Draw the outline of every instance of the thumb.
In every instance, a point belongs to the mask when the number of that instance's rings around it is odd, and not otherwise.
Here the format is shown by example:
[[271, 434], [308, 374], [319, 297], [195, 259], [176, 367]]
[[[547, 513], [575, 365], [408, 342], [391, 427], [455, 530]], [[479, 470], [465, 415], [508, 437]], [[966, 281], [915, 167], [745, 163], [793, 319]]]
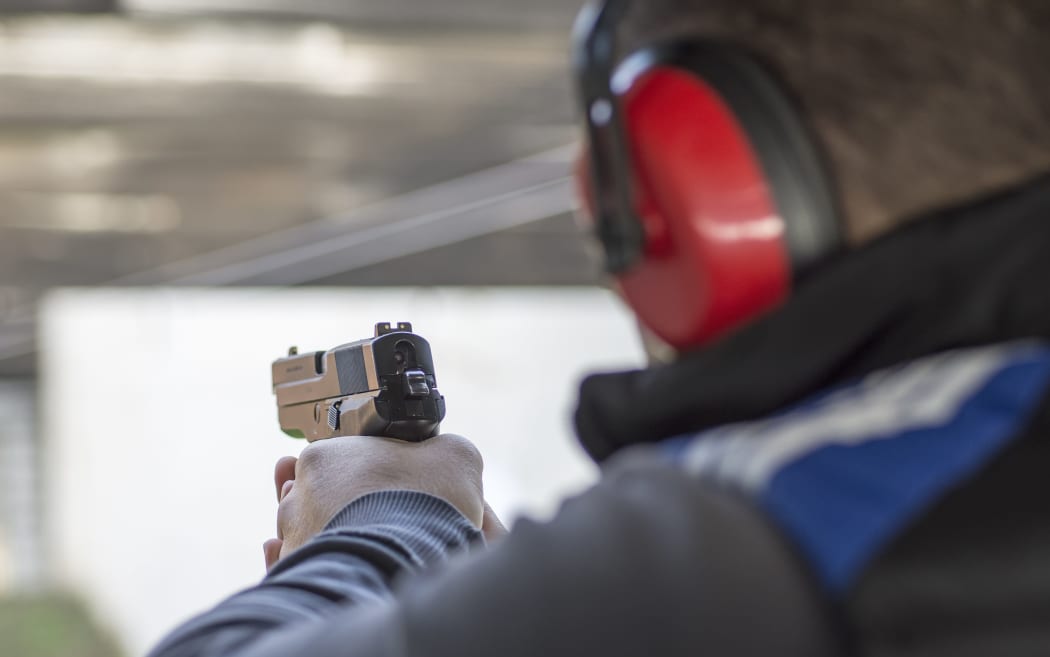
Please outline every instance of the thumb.
[[492, 544], [504, 538], [509, 532], [495, 513], [489, 504], [486, 502], [484, 508], [483, 520], [481, 529], [487, 543]]

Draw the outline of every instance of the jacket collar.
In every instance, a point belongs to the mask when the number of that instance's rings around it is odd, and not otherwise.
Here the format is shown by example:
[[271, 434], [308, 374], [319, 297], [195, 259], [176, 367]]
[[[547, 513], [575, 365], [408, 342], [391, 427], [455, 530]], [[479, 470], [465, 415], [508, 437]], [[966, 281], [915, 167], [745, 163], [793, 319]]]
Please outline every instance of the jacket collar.
[[773, 413], [822, 389], [923, 356], [950, 349], [1031, 337], [1050, 338], [1050, 177], [1045, 177], [976, 203], [940, 211], [911, 222], [879, 240], [831, 260], [798, 285], [789, 303], [711, 346], [683, 355], [675, 363], [634, 371], [590, 376], [582, 382], [575, 420], [581, 444], [599, 462], [627, 445], [651, 442], [728, 423], [755, 419]]

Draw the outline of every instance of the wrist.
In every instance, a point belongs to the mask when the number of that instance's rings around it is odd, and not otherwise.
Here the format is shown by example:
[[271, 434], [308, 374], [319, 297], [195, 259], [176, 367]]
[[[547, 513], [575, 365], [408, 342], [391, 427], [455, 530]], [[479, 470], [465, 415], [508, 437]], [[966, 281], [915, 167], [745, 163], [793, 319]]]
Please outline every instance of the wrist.
[[395, 546], [411, 557], [414, 565], [423, 566], [445, 560], [453, 552], [468, 549], [482, 538], [480, 530], [452, 504], [438, 497], [423, 492], [404, 490], [391, 490], [371, 493], [358, 498], [346, 506], [329, 521], [319, 536], [333, 535], [350, 536], [381, 541]]

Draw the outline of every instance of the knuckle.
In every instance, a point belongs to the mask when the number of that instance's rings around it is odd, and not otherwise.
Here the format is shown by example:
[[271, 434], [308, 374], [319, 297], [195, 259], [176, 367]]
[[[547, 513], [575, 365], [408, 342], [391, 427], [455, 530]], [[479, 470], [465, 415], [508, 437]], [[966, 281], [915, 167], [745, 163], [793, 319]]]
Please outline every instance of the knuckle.
[[475, 444], [465, 437], [455, 434], [446, 434], [441, 437], [444, 446], [465, 463], [477, 468], [480, 472], [483, 466], [483, 458], [481, 453]]
[[322, 464], [325, 459], [325, 447], [322, 440], [307, 445], [299, 456], [296, 466], [296, 470], [297, 476], [318, 468]]

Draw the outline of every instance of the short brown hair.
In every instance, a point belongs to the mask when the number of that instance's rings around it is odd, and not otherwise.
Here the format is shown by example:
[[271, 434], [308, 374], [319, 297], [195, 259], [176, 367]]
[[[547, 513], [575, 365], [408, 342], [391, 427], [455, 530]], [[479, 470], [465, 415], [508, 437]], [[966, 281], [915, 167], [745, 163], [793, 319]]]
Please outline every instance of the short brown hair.
[[852, 242], [864, 240], [926, 210], [972, 198], [1050, 169], [1050, 3], [1043, 0], [638, 0], [627, 20], [624, 46], [687, 34], [736, 43], [754, 52], [781, 77], [800, 104], [828, 160], [840, 194]]

